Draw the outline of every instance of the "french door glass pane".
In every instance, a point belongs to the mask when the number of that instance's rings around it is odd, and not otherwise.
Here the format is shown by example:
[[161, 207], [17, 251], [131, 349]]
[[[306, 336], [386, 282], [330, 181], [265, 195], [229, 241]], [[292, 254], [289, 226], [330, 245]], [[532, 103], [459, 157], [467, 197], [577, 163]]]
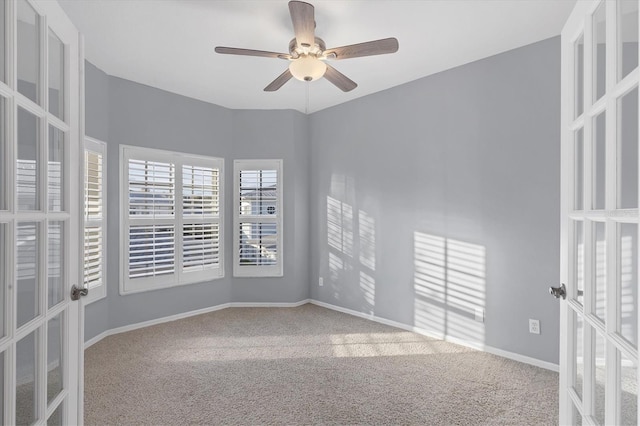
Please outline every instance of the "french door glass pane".
[[16, 170], [18, 205], [18, 210], [37, 210], [40, 208], [39, 197], [40, 190], [39, 179], [39, 148], [38, 144], [39, 134], [39, 119], [34, 115], [21, 108], [18, 108], [18, 154]]
[[605, 184], [606, 144], [606, 111], [596, 117], [594, 121], [593, 156], [593, 167], [592, 171], [593, 177], [592, 208], [600, 210], [605, 209]]
[[48, 321], [47, 354], [47, 402], [49, 405], [62, 390], [63, 386], [63, 377], [62, 370], [63, 366], [62, 349], [63, 340], [62, 331], [62, 314], [60, 314]]
[[18, 342], [16, 346], [16, 425], [29, 425], [36, 420], [36, 388], [35, 384], [36, 370], [36, 336], [37, 332], [34, 331]]
[[574, 311], [571, 312], [574, 317], [574, 326], [575, 334], [574, 332], [575, 354], [575, 375], [573, 383], [573, 386], [578, 396], [582, 399], [583, 397], [584, 369], [584, 326], [582, 317]]
[[[7, 309], [6, 302], [5, 293], [8, 286], [7, 279], [7, 258], [9, 243], [7, 232], [7, 223], [0, 223], [0, 338], [4, 337], [6, 333], [5, 325]], [[0, 415], [0, 422], [2, 418]], [[1, 388], [1, 381], [0, 386]]]
[[0, 5], [0, 79], [2, 82], [6, 82], [6, 51], [7, 53], [6, 44], [6, 2], [2, 2]]
[[637, 267], [638, 247], [637, 236], [638, 228], [638, 224], [631, 224], [623, 223], [619, 225], [618, 241], [619, 261], [619, 267], [618, 276], [620, 288], [620, 313], [621, 335], [631, 343], [637, 347], [637, 335], [638, 281]]
[[575, 423], [573, 424], [577, 425], [581, 425], [583, 424], [582, 420], [582, 416], [580, 414], [579, 410], [573, 404], [573, 416]]
[[619, 81], [625, 77], [638, 66], [638, 0], [619, 0], [618, 5], [619, 13], [618, 50], [618, 57], [620, 58], [619, 73]]
[[621, 411], [621, 424], [625, 426], [637, 424], [637, 401], [638, 391], [637, 370], [637, 366], [635, 362], [627, 358], [623, 355], [620, 355], [621, 367], [620, 365], [621, 377], [620, 383]]
[[49, 39], [48, 68], [49, 76], [48, 78], [49, 112], [64, 121], [64, 45], [56, 35], [49, 29]]
[[594, 242], [593, 246], [594, 250], [594, 290], [595, 294], [593, 299], [595, 304], [594, 309], [595, 315], [604, 321], [605, 317], [606, 280], [606, 250], [605, 227], [605, 223], [601, 222], [595, 222], [593, 234], [594, 238]]
[[573, 249], [574, 253], [574, 260], [573, 264], [574, 270], [574, 277], [575, 299], [581, 304], [583, 304], [584, 290], [585, 253], [584, 240], [584, 225], [582, 221], [574, 221], [574, 245]]
[[606, 373], [605, 363], [606, 345], [606, 339], [593, 329], [594, 328], [589, 327], [591, 333], [595, 334], [595, 353], [593, 358], [594, 386], [594, 415], [600, 425], [604, 425], [605, 413], [605, 395]]
[[582, 114], [584, 110], [584, 36], [581, 36], [576, 43], [574, 47], [575, 69], [575, 97], [574, 101], [575, 105], [575, 116], [576, 118]]
[[606, 5], [603, 1], [596, 10], [593, 16], [593, 33], [594, 37], [593, 50], [594, 48], [593, 54], [594, 66], [593, 70], [594, 86], [594, 102], [603, 96], [605, 92], [605, 84], [606, 80], [605, 76], [606, 68], [606, 10]]
[[62, 418], [63, 412], [64, 402], [62, 402], [51, 415], [47, 421], [47, 426], [62, 426], [63, 424]]
[[49, 128], [49, 150], [48, 173], [48, 205], [49, 211], [59, 212], [64, 210], [63, 199], [61, 192], [65, 180], [64, 173], [64, 154], [65, 156], [64, 132], [50, 125]]
[[47, 272], [48, 294], [48, 307], [51, 308], [63, 300], [64, 276], [64, 252], [65, 248], [64, 239], [64, 222], [60, 221], [50, 221], [48, 228], [48, 268]]
[[26, 97], [39, 104], [39, 86], [40, 66], [39, 17], [35, 11], [26, 0], [17, 0], [17, 65], [18, 91]]
[[575, 158], [574, 171], [575, 169], [574, 178], [575, 185], [574, 192], [574, 210], [582, 210], [584, 207], [584, 201], [583, 197], [584, 191], [584, 130], [582, 128], [575, 133]]
[[16, 270], [17, 274], [16, 278], [17, 282], [17, 322], [18, 328], [28, 322], [39, 314], [39, 268], [40, 260], [38, 255], [39, 243], [39, 223], [35, 222], [22, 222], [17, 224], [17, 265]]
[[[5, 113], [6, 111], [6, 99], [0, 96], [0, 210], [8, 210], [8, 201], [7, 199], [8, 195], [7, 191], [8, 187], [7, 180], [7, 163], [8, 159], [7, 154], [6, 123]], [[4, 6], [0, 6], [1, 9]]]
[[638, 208], [638, 88], [636, 88], [621, 98], [619, 102], [619, 126], [618, 133], [620, 153], [618, 155], [618, 208]]

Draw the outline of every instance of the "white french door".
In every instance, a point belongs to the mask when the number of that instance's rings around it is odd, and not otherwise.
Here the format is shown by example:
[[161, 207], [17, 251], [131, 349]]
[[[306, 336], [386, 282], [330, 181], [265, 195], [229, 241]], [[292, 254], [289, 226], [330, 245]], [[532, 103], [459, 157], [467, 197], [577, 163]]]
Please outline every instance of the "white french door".
[[638, 84], [639, 80], [638, 59], [639, 49], [638, 0], [579, 0], [562, 32], [562, 196], [561, 279], [566, 285], [566, 299], [561, 302], [560, 389], [560, 424], [616, 425], [638, 424], [638, 285], [639, 162], [638, 143], [639, 117]]
[[79, 102], [78, 33], [56, 2], [43, 0], [5, 0], [0, 3], [0, 424], [79, 424], [78, 370], [81, 354], [79, 350], [79, 304], [71, 300], [70, 288], [79, 278], [79, 140]]

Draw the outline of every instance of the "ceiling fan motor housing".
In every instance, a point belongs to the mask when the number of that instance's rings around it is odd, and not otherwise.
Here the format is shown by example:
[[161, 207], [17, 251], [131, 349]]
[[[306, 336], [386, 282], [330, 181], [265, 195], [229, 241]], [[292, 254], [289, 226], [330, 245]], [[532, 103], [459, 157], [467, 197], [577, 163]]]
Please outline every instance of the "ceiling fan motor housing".
[[325, 41], [318, 37], [314, 37], [314, 46], [298, 46], [297, 41], [294, 37], [289, 44], [289, 51], [293, 59], [297, 59], [299, 57], [303, 55], [311, 55], [317, 57], [321, 57], [326, 49]]

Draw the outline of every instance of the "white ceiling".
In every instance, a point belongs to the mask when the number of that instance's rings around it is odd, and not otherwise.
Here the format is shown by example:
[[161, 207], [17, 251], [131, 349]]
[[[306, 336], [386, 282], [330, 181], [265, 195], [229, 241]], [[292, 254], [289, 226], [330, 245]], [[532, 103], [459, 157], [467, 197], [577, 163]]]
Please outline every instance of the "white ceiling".
[[219, 45], [287, 53], [293, 31], [286, 0], [58, 0], [85, 38], [86, 58], [108, 74], [234, 109], [294, 109], [310, 113], [504, 51], [558, 35], [575, 2], [570, 0], [311, 0], [315, 7], [316, 35], [324, 39], [328, 48], [389, 37], [398, 38], [400, 48], [396, 54], [332, 61], [333, 66], [359, 84], [352, 92], [344, 93], [324, 79], [310, 83], [291, 80], [277, 92], [267, 93], [262, 89], [286, 69], [288, 62], [280, 59], [215, 54], [214, 47]]

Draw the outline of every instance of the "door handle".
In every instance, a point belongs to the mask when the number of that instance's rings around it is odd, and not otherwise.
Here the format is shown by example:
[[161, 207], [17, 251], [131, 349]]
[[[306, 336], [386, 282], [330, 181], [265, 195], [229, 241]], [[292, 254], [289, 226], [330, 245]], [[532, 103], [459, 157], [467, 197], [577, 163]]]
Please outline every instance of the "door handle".
[[82, 297], [87, 296], [89, 291], [88, 288], [80, 288], [75, 285], [73, 285], [71, 291], [71, 299], [72, 301], [76, 301], [80, 299], [80, 297]]
[[561, 296], [563, 300], [566, 299], [566, 288], [565, 284], [561, 284], [561, 286], [559, 287], [550, 287], [549, 289], [549, 293], [557, 299], [559, 299]]

